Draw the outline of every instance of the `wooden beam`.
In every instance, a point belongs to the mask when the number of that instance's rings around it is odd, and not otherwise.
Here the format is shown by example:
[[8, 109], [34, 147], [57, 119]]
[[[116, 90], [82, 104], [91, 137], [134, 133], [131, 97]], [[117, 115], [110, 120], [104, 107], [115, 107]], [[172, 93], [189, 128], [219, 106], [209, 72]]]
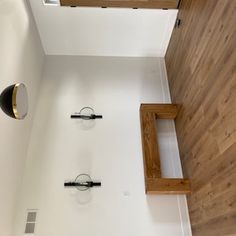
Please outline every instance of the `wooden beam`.
[[178, 111], [178, 106], [175, 104], [141, 104], [140, 111], [143, 112], [154, 112], [156, 115], [158, 119], [175, 119], [177, 115]]
[[161, 9], [176, 9], [178, 8], [179, 0], [60, 0], [61, 7], [62, 6], [77, 6], [98, 7], [112, 7], [131, 8], [140, 8]]
[[145, 178], [160, 178], [161, 176], [161, 169], [159, 151], [157, 143], [156, 126], [155, 121], [156, 123], [156, 118], [155, 113], [146, 112], [142, 112], [141, 115], [141, 123], [142, 129], [141, 127], [142, 137], [143, 148], [144, 164], [144, 168]]
[[146, 179], [146, 193], [149, 194], [187, 194], [191, 192], [190, 187], [190, 181], [187, 179], [166, 178], [165, 178], [161, 178], [157, 179]]

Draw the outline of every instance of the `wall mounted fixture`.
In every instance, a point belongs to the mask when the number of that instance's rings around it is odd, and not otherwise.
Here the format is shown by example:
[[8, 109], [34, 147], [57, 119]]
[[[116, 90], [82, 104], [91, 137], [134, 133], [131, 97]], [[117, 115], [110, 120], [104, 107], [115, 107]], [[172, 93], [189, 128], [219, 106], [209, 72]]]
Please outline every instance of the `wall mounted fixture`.
[[76, 113], [72, 115], [71, 116], [72, 119], [79, 119], [88, 120], [101, 119], [104, 117], [101, 115], [97, 115], [93, 114], [95, 113], [93, 109], [90, 107], [85, 107], [81, 109], [79, 113]]
[[175, 27], [176, 28], [180, 28], [181, 24], [182, 23], [180, 18], [177, 18], [175, 24], [174, 28]]
[[58, 5], [60, 5], [60, 1], [58, 0], [43, 0], [44, 5], [60, 6]]
[[101, 182], [93, 182], [91, 178], [88, 174], [81, 174], [76, 177], [76, 179], [72, 182], [65, 182], [63, 187], [76, 188], [80, 191], [84, 191], [88, 190], [93, 187], [101, 187]]
[[27, 90], [25, 85], [21, 83], [16, 83], [18, 84], [11, 85], [4, 89], [0, 96], [0, 106], [4, 113], [11, 117], [12, 118], [20, 120], [25, 118], [28, 112], [28, 99]]

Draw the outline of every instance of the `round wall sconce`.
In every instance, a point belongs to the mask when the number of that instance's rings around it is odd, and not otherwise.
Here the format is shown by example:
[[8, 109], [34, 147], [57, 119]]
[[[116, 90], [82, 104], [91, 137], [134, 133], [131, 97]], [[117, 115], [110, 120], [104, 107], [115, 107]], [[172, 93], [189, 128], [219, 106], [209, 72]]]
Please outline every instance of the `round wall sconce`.
[[80, 111], [79, 113], [76, 113], [72, 115], [71, 116], [72, 119], [77, 119], [90, 120], [101, 119], [104, 117], [101, 115], [95, 115], [95, 114], [94, 110], [90, 107], [83, 107]]
[[91, 189], [89, 188], [97, 187], [101, 187], [101, 182], [96, 182], [92, 181], [91, 177], [87, 174], [81, 174], [77, 176], [74, 181], [66, 182], [64, 183], [64, 187], [71, 188], [75, 188], [80, 191], [85, 191]]
[[11, 85], [4, 89], [0, 96], [0, 106], [4, 113], [12, 118], [20, 120], [25, 118], [28, 112], [28, 99], [27, 90], [25, 85], [21, 83], [16, 83], [18, 84]]

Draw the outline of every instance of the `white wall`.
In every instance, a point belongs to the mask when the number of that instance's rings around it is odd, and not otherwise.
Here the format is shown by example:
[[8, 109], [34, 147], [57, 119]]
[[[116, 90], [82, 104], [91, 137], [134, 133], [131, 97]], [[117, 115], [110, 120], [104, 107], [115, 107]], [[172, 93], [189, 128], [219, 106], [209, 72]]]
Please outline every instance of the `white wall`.
[[[162, 59], [154, 58], [73, 57], [55, 57], [51, 56], [47, 58], [45, 71], [28, 154], [28, 158], [15, 228], [15, 236], [20, 236], [24, 230], [24, 225], [26, 209], [38, 209], [39, 211], [35, 236], [74, 236], [78, 235], [91, 236], [119, 236], [123, 235], [150, 236], [188, 236], [192, 234], [188, 230], [189, 225], [185, 197], [169, 196], [145, 196], [139, 114], [139, 107], [141, 102], [170, 102], [168, 88]], [[174, 176], [181, 175], [176, 138], [173, 123], [166, 123], [166, 129], [162, 128], [160, 139], [168, 146], [163, 146], [162, 151], [166, 158], [165, 162], [170, 164], [164, 167], [166, 174]], [[102, 187], [94, 189], [90, 192], [80, 192], [63, 188], [64, 180], [73, 179], [80, 173], [88, 173], [95, 179], [102, 180]], [[78, 120], [69, 119], [72, 113], [79, 110], [84, 106], [91, 106], [100, 114], [105, 117], [101, 120], [96, 120], [95, 125], [89, 129]]]
[[34, 14], [46, 54], [53, 55], [79, 55], [102, 56], [133, 56], [137, 57], [144, 56], [155, 56], [164, 57], [176, 19], [177, 10], [141, 9], [131, 9], [109, 8], [105, 9], [99, 8], [93, 8], [79, 7], [75, 8], [67, 7], [48, 6], [43, 5], [43, 0], [30, 0]]
[[0, 75], [0, 92], [6, 87], [17, 82], [24, 82], [28, 88], [30, 111], [25, 121], [17, 121], [9, 118], [0, 110], [0, 141], [1, 145], [0, 150], [0, 184], [1, 188], [0, 201], [0, 234], [6, 236], [10, 236], [13, 230], [14, 212], [19, 190], [23, 175], [23, 169], [25, 162], [33, 115], [38, 91], [38, 87], [41, 76], [44, 55], [39, 38], [37, 31], [36, 33], [34, 22], [31, 20], [28, 8], [23, 0], [1, 0], [0, 3]]

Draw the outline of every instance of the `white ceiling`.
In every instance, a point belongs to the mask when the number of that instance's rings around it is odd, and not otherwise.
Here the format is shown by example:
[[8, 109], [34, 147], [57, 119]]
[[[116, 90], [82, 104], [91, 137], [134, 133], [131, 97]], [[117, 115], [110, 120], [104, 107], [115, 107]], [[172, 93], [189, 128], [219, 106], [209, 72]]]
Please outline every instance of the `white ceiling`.
[[163, 10], [131, 9], [109, 8], [104, 9], [100, 8], [76, 8], [53, 6], [45, 6], [41, 0], [29, 0], [31, 4], [33, 12], [44, 48], [46, 54], [53, 55], [77, 55], [110, 56], [156, 56], [163, 57], [166, 51], [177, 14], [177, 10]]

